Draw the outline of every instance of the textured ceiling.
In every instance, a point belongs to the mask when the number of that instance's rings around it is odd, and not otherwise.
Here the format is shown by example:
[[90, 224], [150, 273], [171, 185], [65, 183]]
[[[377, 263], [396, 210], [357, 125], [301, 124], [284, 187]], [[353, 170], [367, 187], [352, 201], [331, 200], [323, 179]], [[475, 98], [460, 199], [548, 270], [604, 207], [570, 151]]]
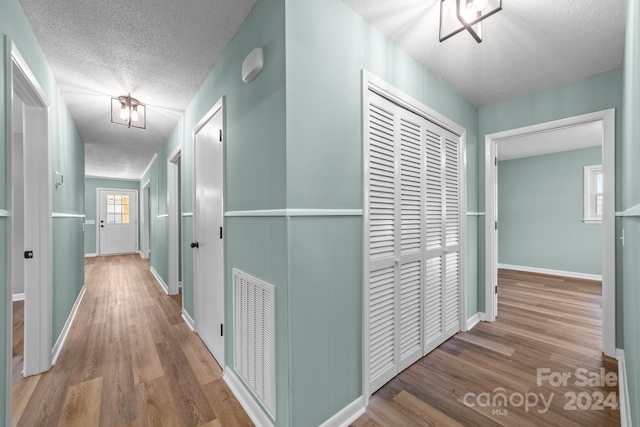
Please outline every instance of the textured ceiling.
[[[138, 179], [154, 155], [166, 141], [181, 115], [200, 87], [255, 4], [257, 0], [190, 0], [186, 2], [163, 0], [120, 0], [98, 1], [71, 0], [59, 1], [21, 0], [22, 6], [58, 82], [65, 100], [85, 142], [85, 175]], [[110, 97], [129, 94], [147, 105], [147, 130], [129, 128], [110, 123]]]
[[470, 34], [463, 32], [442, 43], [439, 42], [439, 1], [433, 0], [341, 0], [362, 16], [470, 102], [479, 107], [490, 105], [616, 68], [622, 65], [627, 0], [502, 0], [503, 10], [483, 21], [483, 43], [477, 44]]
[[519, 136], [507, 139], [499, 140], [497, 153], [499, 160], [507, 160], [580, 149], [601, 146], [603, 138], [602, 124], [599, 121], [590, 123]]
[[[163, 0], [58, 1], [20, 0], [85, 142], [86, 175], [138, 179], [152, 157], [164, 144], [180, 116], [216, 63], [257, 0], [193, 0], [182, 2]], [[626, 0], [503, 0], [503, 10], [483, 22], [484, 43], [478, 44], [465, 32], [442, 43], [438, 41], [439, 6], [437, 0], [342, 0], [476, 106], [485, 106], [619, 67], [622, 63]], [[110, 97], [128, 93], [147, 104], [147, 130], [130, 129], [110, 123]]]

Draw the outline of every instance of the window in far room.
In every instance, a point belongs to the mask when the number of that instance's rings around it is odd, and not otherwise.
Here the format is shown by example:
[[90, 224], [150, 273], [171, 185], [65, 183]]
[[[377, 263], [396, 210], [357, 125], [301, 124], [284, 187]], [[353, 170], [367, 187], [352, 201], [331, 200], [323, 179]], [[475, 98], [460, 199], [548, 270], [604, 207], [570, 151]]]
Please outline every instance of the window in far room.
[[603, 196], [603, 172], [602, 165], [584, 166], [584, 223], [602, 223]]

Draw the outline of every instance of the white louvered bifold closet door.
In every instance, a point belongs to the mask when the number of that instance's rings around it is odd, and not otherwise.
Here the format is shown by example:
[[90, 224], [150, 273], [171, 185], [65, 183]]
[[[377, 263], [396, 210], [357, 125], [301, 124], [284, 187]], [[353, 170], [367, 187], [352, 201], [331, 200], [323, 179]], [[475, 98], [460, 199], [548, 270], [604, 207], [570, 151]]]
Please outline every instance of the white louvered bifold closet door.
[[426, 274], [424, 290], [424, 356], [430, 352], [459, 331], [460, 327], [459, 294], [460, 279], [459, 268], [460, 193], [459, 170], [459, 137], [430, 122], [426, 127], [424, 138], [426, 158], [426, 183], [425, 192], [426, 228], [425, 232], [426, 240]]
[[425, 120], [379, 96], [372, 94], [369, 109], [369, 206], [370, 220], [369, 231], [370, 243], [369, 256], [370, 274], [369, 278], [370, 306], [370, 374], [373, 386], [377, 389], [420, 358], [423, 350], [422, 335], [422, 320], [423, 243], [422, 234], [423, 219], [422, 198], [423, 175], [422, 170], [423, 145], [421, 141]]
[[458, 288], [458, 246], [459, 213], [451, 214], [459, 205], [458, 158], [458, 138], [419, 116], [370, 91], [366, 118], [368, 125], [365, 137], [365, 178], [367, 189], [365, 200], [368, 206], [368, 228], [365, 232], [365, 250], [368, 255], [369, 266], [367, 279], [369, 299], [369, 369], [370, 393], [374, 392], [400, 372], [422, 357], [429, 346], [436, 347], [449, 337], [450, 330], [459, 328]]

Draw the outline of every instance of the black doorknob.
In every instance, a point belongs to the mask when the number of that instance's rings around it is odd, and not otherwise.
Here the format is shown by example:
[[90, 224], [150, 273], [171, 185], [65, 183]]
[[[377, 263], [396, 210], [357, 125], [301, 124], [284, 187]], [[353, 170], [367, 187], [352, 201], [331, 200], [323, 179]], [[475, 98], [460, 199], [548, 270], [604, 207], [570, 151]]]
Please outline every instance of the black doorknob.
[[191, 248], [199, 248], [199, 244], [198, 242], [195, 242], [191, 243]]

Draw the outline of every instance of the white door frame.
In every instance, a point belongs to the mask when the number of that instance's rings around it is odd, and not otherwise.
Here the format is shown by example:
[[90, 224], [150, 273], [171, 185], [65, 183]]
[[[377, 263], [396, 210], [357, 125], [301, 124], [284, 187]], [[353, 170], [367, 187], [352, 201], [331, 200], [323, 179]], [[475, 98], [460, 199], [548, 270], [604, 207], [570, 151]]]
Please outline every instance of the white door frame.
[[499, 140], [530, 134], [545, 132], [556, 129], [597, 122], [601, 123], [603, 131], [602, 159], [604, 178], [603, 222], [602, 251], [602, 296], [603, 300], [602, 343], [603, 352], [610, 357], [615, 357], [616, 345], [616, 267], [615, 188], [615, 108], [592, 113], [490, 134], [485, 136], [485, 207], [486, 211], [485, 236], [485, 321], [495, 322], [496, 315], [493, 304], [497, 279], [497, 240], [495, 235], [497, 180], [495, 161], [496, 155], [496, 145]]
[[[195, 236], [197, 236], [197, 210], [195, 209], [196, 199], [196, 151], [195, 146], [197, 134], [220, 110], [222, 123], [222, 144], [223, 156], [222, 167], [223, 165], [222, 211], [224, 214], [226, 203], [226, 128], [225, 105], [225, 98], [223, 95], [215, 104], [194, 127], [192, 131], [192, 198], [193, 222], [192, 232], [195, 240]], [[223, 265], [223, 270], [222, 274], [223, 278], [222, 288], [223, 302], [223, 313], [224, 325], [227, 325], [226, 300], [226, 239], [223, 239], [223, 257], [221, 265]], [[217, 360], [224, 371], [226, 364], [226, 342], [228, 335], [228, 331], [225, 331], [223, 342], [222, 356], [222, 360]], [[198, 300], [197, 271], [196, 255], [193, 257], [194, 279], [194, 301]], [[196, 332], [199, 330], [197, 310], [194, 314], [194, 324]], [[223, 213], [223, 229], [226, 234], [226, 220]]]
[[143, 239], [141, 253], [143, 259], [150, 259], [150, 236], [151, 232], [150, 228], [151, 224], [151, 208], [150, 179], [147, 180], [142, 187], [141, 214], [140, 216], [143, 229]]
[[181, 216], [179, 194], [180, 196], [179, 179], [179, 175], [180, 171], [179, 164], [181, 157], [182, 148], [179, 144], [167, 158], [167, 195], [168, 217], [169, 222], [168, 227], [168, 295], [175, 295], [179, 293], [180, 248], [179, 235]]
[[119, 191], [134, 192], [135, 194], [135, 199], [134, 203], [130, 203], [130, 206], [134, 206], [136, 209], [135, 215], [130, 215], [130, 218], [134, 221], [135, 231], [135, 240], [136, 250], [139, 250], [139, 236], [138, 219], [139, 213], [137, 212], [138, 206], [138, 190], [133, 189], [111, 188], [100, 187], [96, 189], [96, 253], [98, 256], [101, 255], [100, 244], [100, 220], [99, 218], [101, 213], [100, 208], [100, 191], [106, 191], [121, 192]]
[[[460, 331], [467, 331], [467, 194], [466, 171], [467, 167], [466, 146], [466, 129], [405, 93], [367, 71], [362, 69], [362, 121], [363, 157], [366, 153], [365, 148], [368, 125], [364, 112], [369, 104], [369, 91], [373, 91], [379, 95], [459, 136], [460, 136], [460, 204], [459, 208], [460, 228], [459, 232], [460, 254], [459, 262], [460, 268], [459, 307], [460, 319]], [[364, 407], [368, 406], [371, 394], [369, 380], [369, 291], [366, 280], [366, 276], [369, 271], [369, 257], [364, 248], [369, 248], [369, 193], [366, 187], [369, 166], [367, 161], [363, 160], [362, 178], [363, 182], [363, 255], [363, 299], [362, 336], [363, 342], [362, 375], [362, 386], [364, 402]]]
[[[8, 183], [7, 206], [9, 215], [8, 234], [6, 309], [7, 316], [6, 371], [6, 413], [8, 426], [11, 415], [12, 353], [13, 311], [11, 278], [13, 269], [25, 268], [23, 254], [17, 252], [25, 249], [14, 246], [14, 236], [21, 231], [13, 230], [12, 211], [14, 198], [25, 196], [21, 188], [14, 191], [11, 180], [12, 171], [24, 171], [31, 174], [26, 161], [19, 165], [11, 152], [13, 141], [12, 118], [12, 105], [15, 97], [20, 97], [25, 104], [42, 110], [42, 123], [41, 127], [33, 126], [43, 131], [37, 138], [44, 149], [37, 151], [41, 156], [37, 158], [31, 158], [28, 164], [46, 174], [48, 184], [44, 187], [32, 188], [46, 204], [47, 208], [34, 213], [25, 206], [25, 218], [26, 224], [39, 228], [38, 244], [29, 250], [34, 250], [36, 265], [32, 267], [39, 269], [40, 280], [36, 283], [25, 283], [25, 325], [24, 332], [25, 352], [24, 359], [25, 375], [34, 375], [50, 369], [52, 365], [52, 184], [51, 142], [52, 138], [52, 118], [51, 107], [47, 96], [14, 43], [7, 36], [6, 43], [6, 80], [7, 96], [6, 113], [8, 152], [7, 169]], [[24, 145], [28, 144], [30, 140], [24, 139]]]

